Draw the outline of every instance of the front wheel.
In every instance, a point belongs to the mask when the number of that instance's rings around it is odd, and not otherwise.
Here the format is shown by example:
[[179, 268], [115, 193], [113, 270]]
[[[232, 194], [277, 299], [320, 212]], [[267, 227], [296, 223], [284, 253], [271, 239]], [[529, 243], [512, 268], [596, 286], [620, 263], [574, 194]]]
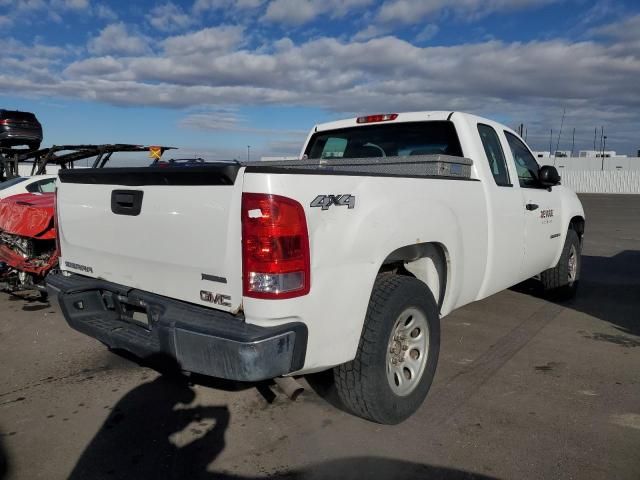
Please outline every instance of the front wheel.
[[376, 279], [365, 319], [365, 323], [355, 359], [334, 369], [334, 375], [337, 391], [344, 405], [356, 415], [383, 424], [397, 424], [409, 417], [421, 406], [428, 392], [434, 377], [439, 353], [440, 331], [438, 308], [431, 292], [424, 283], [414, 278], [389, 274], [382, 274]]
[[541, 273], [540, 277], [545, 293], [545, 295], [553, 299], [564, 300], [572, 298], [576, 295], [580, 277], [581, 265], [581, 243], [577, 233], [573, 229], [569, 229], [566, 238], [562, 253], [556, 266]]

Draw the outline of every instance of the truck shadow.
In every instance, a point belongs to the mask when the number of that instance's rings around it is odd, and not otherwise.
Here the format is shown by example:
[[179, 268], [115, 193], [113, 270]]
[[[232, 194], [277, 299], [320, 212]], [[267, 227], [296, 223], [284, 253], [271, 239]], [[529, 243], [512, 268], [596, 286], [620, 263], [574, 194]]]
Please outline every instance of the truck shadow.
[[[558, 303], [563, 306], [595, 317], [612, 324], [623, 333], [640, 336], [640, 251], [626, 250], [612, 257], [591, 256], [583, 255], [581, 276], [579, 288], [575, 299]], [[531, 279], [513, 288], [517, 291], [542, 297], [542, 288], [540, 282]]]
[[199, 478], [211, 461], [221, 453], [225, 446], [224, 434], [230, 422], [230, 414], [227, 406], [190, 406], [196, 396], [186, 377], [164, 371], [166, 373], [129, 391], [114, 407], [98, 432], [85, 449], [70, 475], [69, 479], [190, 478]]
[[[179, 374], [177, 363], [170, 366], [170, 360], [162, 358], [164, 374], [131, 390], [115, 405], [99, 430], [84, 450], [68, 478], [72, 480], [143, 479], [151, 478], [170, 479], [209, 479], [256, 480], [261, 478], [282, 479], [422, 479], [438, 479], [447, 480], [470, 479], [485, 480], [489, 477], [460, 470], [376, 457], [359, 457], [335, 460], [301, 469], [274, 471], [266, 475], [244, 476], [215, 470], [215, 461], [227, 446], [225, 434], [231, 423], [231, 413], [226, 405], [212, 406], [193, 405], [196, 396], [188, 378]], [[0, 479], [7, 470], [1, 443], [0, 446]], [[158, 358], [151, 363], [159, 364]]]

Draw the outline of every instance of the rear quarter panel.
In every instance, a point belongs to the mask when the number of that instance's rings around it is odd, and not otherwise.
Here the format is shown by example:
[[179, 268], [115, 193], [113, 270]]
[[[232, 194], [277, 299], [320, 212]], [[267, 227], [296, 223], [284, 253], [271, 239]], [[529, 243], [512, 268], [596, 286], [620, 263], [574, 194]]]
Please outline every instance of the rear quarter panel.
[[[311, 291], [307, 296], [286, 300], [260, 300], [243, 297], [243, 307], [248, 322], [266, 326], [293, 321], [303, 321], [309, 328], [308, 348], [304, 372], [319, 370], [351, 360], [355, 355], [374, 281], [385, 258], [397, 248], [417, 243], [438, 242], [445, 246], [449, 263], [447, 292], [442, 310], [443, 314], [474, 299], [482, 282], [485, 266], [487, 247], [486, 209], [480, 182], [456, 180], [327, 175], [245, 173], [244, 178], [244, 192], [280, 194], [295, 199], [305, 208], [310, 238], [311, 262]], [[350, 194], [356, 197], [355, 209], [335, 205], [326, 210], [309, 206], [316, 195]]]

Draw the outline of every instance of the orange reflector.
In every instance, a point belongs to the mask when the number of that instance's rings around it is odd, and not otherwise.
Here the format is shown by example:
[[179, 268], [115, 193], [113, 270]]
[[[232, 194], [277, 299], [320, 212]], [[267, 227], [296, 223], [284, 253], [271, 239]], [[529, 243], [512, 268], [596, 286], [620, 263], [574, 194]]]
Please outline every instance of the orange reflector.
[[163, 151], [162, 147], [158, 146], [150, 146], [149, 149], [149, 157], [155, 159], [160, 159], [162, 155]]

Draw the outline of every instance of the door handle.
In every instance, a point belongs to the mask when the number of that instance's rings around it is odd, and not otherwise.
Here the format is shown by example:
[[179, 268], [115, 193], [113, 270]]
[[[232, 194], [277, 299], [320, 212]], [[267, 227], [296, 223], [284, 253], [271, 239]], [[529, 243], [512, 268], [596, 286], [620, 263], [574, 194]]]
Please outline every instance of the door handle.
[[526, 205], [526, 210], [531, 211], [538, 209], [539, 206], [537, 204], [529, 203], [527, 204]]

